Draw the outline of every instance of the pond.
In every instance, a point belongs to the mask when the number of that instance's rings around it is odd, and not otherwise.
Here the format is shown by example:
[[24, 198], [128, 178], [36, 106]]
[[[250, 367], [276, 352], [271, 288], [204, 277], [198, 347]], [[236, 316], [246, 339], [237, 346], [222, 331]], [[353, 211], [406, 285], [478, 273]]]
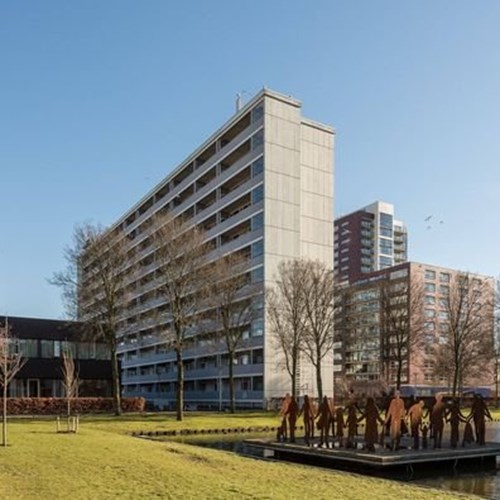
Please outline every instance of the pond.
[[[491, 499], [500, 499], [500, 461], [498, 456], [496, 471], [457, 472], [448, 474], [441, 472], [428, 476], [416, 476], [411, 479], [404, 477], [393, 477], [393, 479], [449, 491], [454, 491], [466, 494], [472, 494]], [[188, 444], [232, 452], [259, 459], [274, 459], [274, 451], [258, 448], [242, 441], [250, 438], [273, 439], [275, 434], [260, 434], [245, 434], [226, 436], [217, 435], [179, 438], [175, 439]], [[500, 423], [488, 423], [487, 441], [500, 442]]]
[[[496, 471], [485, 472], [463, 473], [452, 475], [437, 475], [432, 477], [415, 479], [416, 483], [440, 489], [481, 496], [490, 499], [500, 499], [500, 457], [497, 457], [497, 467]], [[487, 423], [487, 428], [486, 441], [495, 442], [500, 442], [500, 423]]]

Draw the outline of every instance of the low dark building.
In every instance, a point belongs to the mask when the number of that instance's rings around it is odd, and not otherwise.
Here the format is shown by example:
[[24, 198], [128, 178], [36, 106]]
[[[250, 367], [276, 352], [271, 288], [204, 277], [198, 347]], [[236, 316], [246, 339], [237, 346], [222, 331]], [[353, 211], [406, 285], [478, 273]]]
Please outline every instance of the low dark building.
[[[9, 387], [9, 397], [64, 397], [62, 352], [71, 353], [80, 382], [78, 396], [83, 397], [109, 397], [112, 391], [110, 354], [107, 344], [90, 340], [80, 323], [54, 320], [16, 317], [7, 317], [12, 336], [16, 338], [21, 353], [26, 362]], [[6, 316], [0, 316], [0, 325], [5, 326]]]

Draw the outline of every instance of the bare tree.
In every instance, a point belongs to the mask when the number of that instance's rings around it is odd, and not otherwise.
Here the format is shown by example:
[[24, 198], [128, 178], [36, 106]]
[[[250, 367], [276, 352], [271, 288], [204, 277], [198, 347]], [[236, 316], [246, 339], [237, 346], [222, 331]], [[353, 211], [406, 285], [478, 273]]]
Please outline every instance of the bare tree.
[[0, 384], [2, 387], [2, 446], [7, 446], [7, 403], [8, 387], [10, 383], [23, 366], [25, 361], [18, 349], [17, 340], [12, 334], [6, 317], [4, 325], [0, 327]]
[[480, 376], [484, 376], [493, 360], [494, 354], [493, 335], [494, 325], [494, 289], [491, 280], [477, 277], [468, 273], [460, 273], [452, 277], [449, 288], [449, 292], [443, 300], [446, 318], [440, 341], [438, 356], [438, 365], [447, 367], [450, 372], [452, 384], [452, 393], [454, 397], [460, 392], [467, 380]]
[[235, 413], [235, 395], [234, 366], [237, 350], [242, 344], [244, 332], [248, 329], [256, 314], [254, 303], [257, 288], [251, 284], [249, 274], [245, 269], [247, 258], [236, 253], [223, 256], [210, 266], [209, 285], [207, 297], [208, 304], [216, 315], [216, 325], [220, 329], [227, 352], [228, 362], [230, 412]]
[[[384, 280], [380, 286], [381, 339], [381, 346], [382, 362], [387, 382], [395, 381], [396, 389], [400, 389], [404, 370], [408, 365], [410, 356], [418, 351], [424, 344], [425, 321], [424, 310], [424, 287], [422, 282], [409, 275], [404, 281], [392, 281]], [[391, 370], [391, 365], [395, 365], [395, 370]]]
[[117, 351], [117, 335], [126, 299], [124, 294], [127, 276], [130, 271], [129, 266], [133, 256], [129, 241], [121, 229], [105, 230], [98, 226], [86, 224], [75, 228], [72, 247], [68, 247], [65, 251], [67, 266], [65, 270], [54, 274], [49, 282], [61, 288], [67, 311], [71, 318], [81, 320], [85, 326], [85, 333], [95, 340], [104, 340], [109, 347], [111, 359], [114, 407], [115, 415], [121, 414], [121, 394], [119, 365]]
[[314, 366], [316, 373], [316, 380], [319, 400], [323, 398], [322, 379], [323, 360], [329, 355], [333, 355], [334, 333], [334, 282], [333, 271], [320, 261], [304, 261], [305, 268], [304, 291], [305, 326], [304, 346], [306, 355]]
[[279, 348], [284, 353], [284, 363], [291, 380], [291, 394], [297, 398], [298, 386], [297, 388], [301, 354], [304, 348], [306, 316], [304, 290], [308, 267], [305, 261], [297, 260], [281, 262], [278, 266], [278, 271], [275, 277], [276, 287], [266, 289], [266, 298], [267, 314], [272, 334]]
[[495, 322], [494, 329], [495, 327], [494, 340], [495, 366], [494, 374], [495, 382], [495, 406], [498, 407], [499, 397], [500, 369], [500, 277], [496, 279], [495, 286], [495, 301], [494, 299], [495, 308], [494, 312], [495, 316]]
[[78, 372], [76, 369], [74, 359], [71, 350], [68, 348], [62, 351], [62, 368], [63, 382], [67, 403], [67, 414], [68, 420], [71, 416], [71, 399], [78, 396], [79, 380]]
[[155, 218], [151, 227], [151, 247], [154, 253], [154, 260], [157, 265], [156, 278], [159, 285], [157, 292], [159, 297], [163, 297], [168, 303], [165, 320], [167, 326], [163, 332], [163, 336], [176, 353], [177, 375], [176, 404], [177, 420], [183, 420], [184, 392], [184, 374], [183, 353], [190, 340], [189, 332], [192, 327], [196, 327], [203, 302], [203, 293], [205, 274], [207, 247], [203, 242], [203, 232], [197, 227], [192, 225], [180, 216], [176, 217], [166, 214], [159, 215]]

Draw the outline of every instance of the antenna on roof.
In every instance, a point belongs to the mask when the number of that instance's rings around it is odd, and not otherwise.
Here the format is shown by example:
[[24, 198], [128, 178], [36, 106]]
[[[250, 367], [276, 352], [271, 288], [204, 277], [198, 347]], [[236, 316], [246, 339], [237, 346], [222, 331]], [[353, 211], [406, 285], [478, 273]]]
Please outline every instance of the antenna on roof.
[[236, 96], [236, 112], [239, 112], [242, 108], [244, 104], [243, 101], [243, 97], [245, 94], [249, 96], [251, 95], [250, 93], [245, 90], [241, 90], [243, 91], [237, 93]]

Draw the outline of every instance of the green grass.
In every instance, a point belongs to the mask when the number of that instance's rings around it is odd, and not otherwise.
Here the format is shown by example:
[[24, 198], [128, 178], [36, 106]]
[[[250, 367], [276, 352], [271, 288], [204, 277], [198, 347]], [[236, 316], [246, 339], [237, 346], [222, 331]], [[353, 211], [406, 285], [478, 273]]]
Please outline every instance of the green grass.
[[218, 428], [222, 427], [276, 424], [280, 419], [274, 415], [253, 413], [237, 415], [203, 415], [189, 414], [184, 422], [177, 423], [172, 415], [135, 415], [116, 418], [107, 416], [83, 417], [79, 434], [55, 434], [55, 420], [12, 419], [9, 425], [9, 447], [0, 450], [0, 499], [95, 499], [118, 498], [122, 499], [181, 498], [267, 498], [288, 499], [292, 498], [339, 499], [401, 499], [456, 498], [457, 494], [447, 494], [438, 491], [413, 487], [404, 484], [340, 472], [277, 462], [268, 462], [242, 457], [229, 453], [196, 447], [177, 442], [159, 442], [131, 437], [130, 432], [140, 430], [164, 430], [176, 428]]

